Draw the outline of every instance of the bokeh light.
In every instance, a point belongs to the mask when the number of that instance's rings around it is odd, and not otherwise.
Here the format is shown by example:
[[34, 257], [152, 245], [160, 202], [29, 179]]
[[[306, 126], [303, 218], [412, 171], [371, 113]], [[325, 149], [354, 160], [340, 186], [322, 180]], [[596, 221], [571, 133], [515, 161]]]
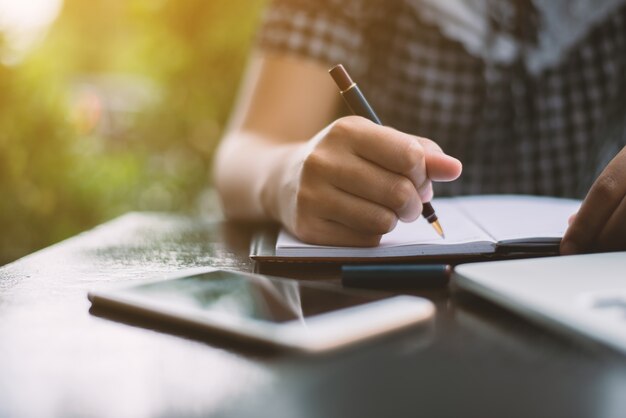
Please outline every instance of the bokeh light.
[[125, 212], [135, 210], [199, 212], [211, 186], [210, 172], [213, 153], [227, 120], [263, 8], [267, 0], [157, 0], [0, 0], [0, 196], [0, 264], [72, 235]]

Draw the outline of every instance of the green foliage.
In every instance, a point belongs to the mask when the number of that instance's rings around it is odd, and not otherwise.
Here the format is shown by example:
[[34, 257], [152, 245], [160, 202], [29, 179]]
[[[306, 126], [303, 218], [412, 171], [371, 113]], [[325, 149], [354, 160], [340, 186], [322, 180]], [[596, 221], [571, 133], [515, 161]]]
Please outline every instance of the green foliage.
[[225, 125], [265, 0], [66, 0], [61, 14], [49, 31], [44, 41], [16, 66], [0, 65], [0, 262], [5, 262], [76, 233], [128, 210], [161, 210], [194, 211], [198, 205], [198, 197], [210, 184], [209, 174], [213, 151]]

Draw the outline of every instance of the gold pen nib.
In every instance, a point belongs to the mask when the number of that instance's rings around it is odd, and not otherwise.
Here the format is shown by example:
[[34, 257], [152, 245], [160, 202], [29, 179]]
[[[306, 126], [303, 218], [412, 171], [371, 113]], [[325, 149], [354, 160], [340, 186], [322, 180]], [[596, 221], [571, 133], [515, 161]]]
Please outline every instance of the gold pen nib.
[[440, 237], [445, 239], [445, 235], [443, 230], [438, 220], [436, 220], [431, 223], [431, 224], [435, 230], [438, 234]]

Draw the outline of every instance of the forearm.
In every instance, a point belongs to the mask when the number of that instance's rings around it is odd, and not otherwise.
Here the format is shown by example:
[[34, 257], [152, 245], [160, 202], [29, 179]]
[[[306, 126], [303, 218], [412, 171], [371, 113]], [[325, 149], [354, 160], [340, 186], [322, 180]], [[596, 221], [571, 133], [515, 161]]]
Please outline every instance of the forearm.
[[303, 143], [278, 143], [255, 133], [238, 130], [231, 133], [223, 140], [218, 152], [214, 170], [215, 184], [220, 195], [223, 209], [226, 216], [231, 219], [244, 220], [270, 220], [281, 221], [281, 206], [279, 200], [279, 192], [288, 180], [285, 175], [288, 163], [293, 160], [292, 156], [303, 147]]

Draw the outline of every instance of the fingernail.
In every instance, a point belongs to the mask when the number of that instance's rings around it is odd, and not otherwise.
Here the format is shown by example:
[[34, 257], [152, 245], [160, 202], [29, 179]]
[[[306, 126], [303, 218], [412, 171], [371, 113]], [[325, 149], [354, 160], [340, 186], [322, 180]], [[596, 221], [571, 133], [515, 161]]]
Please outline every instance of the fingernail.
[[449, 162], [458, 165], [462, 170], [462, 162], [458, 159], [449, 155], [445, 154], [444, 154], [446, 158]]
[[561, 249], [560, 251], [561, 255], [571, 255], [578, 254], [580, 251], [577, 245], [573, 242], [568, 240], [568, 241], [563, 242], [561, 245]]
[[461, 161], [456, 158], [448, 154], [446, 154], [442, 152], [442, 155], [446, 157], [446, 159], [448, 159], [452, 161], [456, 161], [459, 162]]

